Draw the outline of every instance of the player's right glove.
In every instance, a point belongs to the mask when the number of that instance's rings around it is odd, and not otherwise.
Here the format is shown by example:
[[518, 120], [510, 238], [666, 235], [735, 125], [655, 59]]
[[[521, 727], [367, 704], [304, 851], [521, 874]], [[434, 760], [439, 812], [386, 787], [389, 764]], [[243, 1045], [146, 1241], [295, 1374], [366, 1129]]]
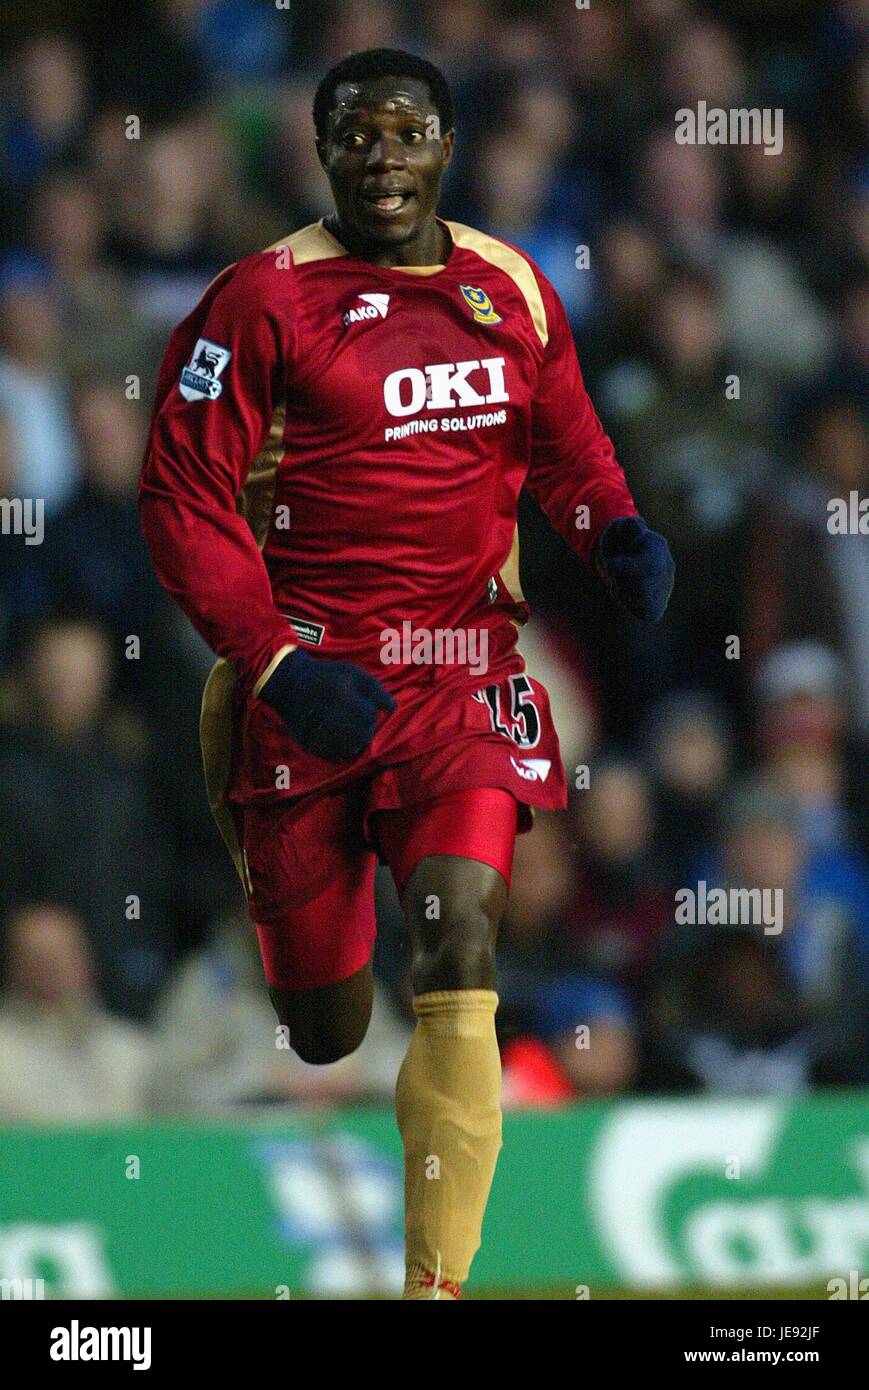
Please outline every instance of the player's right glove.
[[359, 756], [373, 739], [380, 711], [392, 712], [396, 706], [394, 699], [377, 679], [353, 663], [312, 657], [301, 649], [295, 649], [280, 662], [258, 695], [281, 717], [293, 739], [306, 751], [329, 761], [350, 761]]

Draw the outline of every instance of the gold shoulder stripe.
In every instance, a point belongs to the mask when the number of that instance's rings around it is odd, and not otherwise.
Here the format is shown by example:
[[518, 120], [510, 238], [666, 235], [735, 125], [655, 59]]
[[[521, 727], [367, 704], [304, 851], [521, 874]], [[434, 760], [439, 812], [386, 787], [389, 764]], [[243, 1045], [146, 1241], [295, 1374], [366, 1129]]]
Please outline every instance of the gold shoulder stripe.
[[440, 274], [446, 267], [440, 263], [435, 265], [417, 266], [392, 266], [391, 269], [397, 271], [407, 274], [421, 276], [429, 276]]
[[517, 252], [497, 239], [470, 227], [453, 222], [446, 222], [447, 226], [456, 245], [473, 251], [483, 259], [508, 274], [525, 298], [531, 318], [542, 345], [546, 347], [549, 335], [546, 312], [539, 286], [529, 263]]
[[503, 582], [513, 600], [518, 603], [525, 602], [525, 597], [521, 587], [520, 578], [520, 568], [519, 534], [517, 525], [514, 531], [511, 547], [508, 557], [499, 570]]
[[290, 249], [294, 262], [297, 266], [323, 259], [335, 258], [348, 255], [345, 248], [333, 237], [328, 233], [321, 222], [315, 222], [283, 238], [265, 249], [266, 252], [278, 250], [285, 246]]
[[235, 668], [231, 662], [221, 657], [212, 668], [203, 692], [200, 716], [200, 741], [207, 794], [211, 811], [241, 879], [245, 883], [242, 850], [239, 844], [232, 814], [225, 798], [231, 767], [233, 693], [236, 679]]
[[286, 409], [283, 404], [275, 408], [266, 441], [251, 464], [247, 479], [237, 499], [237, 509], [248, 523], [260, 549], [265, 545], [272, 515], [277, 468], [284, 454], [283, 437]]

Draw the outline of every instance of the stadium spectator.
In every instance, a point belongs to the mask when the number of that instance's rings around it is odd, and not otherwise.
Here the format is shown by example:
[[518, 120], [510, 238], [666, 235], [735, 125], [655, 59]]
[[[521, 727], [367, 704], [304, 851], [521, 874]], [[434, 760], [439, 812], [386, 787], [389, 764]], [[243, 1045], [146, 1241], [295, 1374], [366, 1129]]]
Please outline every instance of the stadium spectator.
[[[35, 543], [44, 524], [44, 517], [40, 528], [39, 517], [34, 504], [27, 514], [29, 533], [15, 534], [11, 529], [3, 535], [0, 545], [0, 690], [20, 633], [45, 608], [47, 594], [39, 560], [39, 545]], [[23, 523], [25, 500], [21, 495], [18, 458], [15, 443], [15, 435], [9, 418], [0, 408], [0, 499], [11, 506], [20, 503]]]
[[424, 15], [426, 47], [433, 61], [450, 73], [456, 87], [460, 91], [465, 83], [472, 80], [478, 70], [474, 57], [489, 39], [492, 8], [490, 0], [456, 0], [448, 9], [442, 6], [430, 8]]
[[472, 193], [476, 219], [501, 238], [526, 249], [553, 282], [576, 329], [582, 326], [591, 311], [593, 278], [587, 265], [578, 264], [577, 243], [587, 244], [597, 211], [593, 180], [585, 170], [580, 178], [565, 165], [572, 146], [576, 120], [572, 104], [565, 89], [551, 85], [524, 86], [504, 124], [480, 145], [477, 188]]
[[664, 250], [649, 229], [636, 220], [621, 218], [604, 223], [599, 232], [600, 271], [593, 323], [584, 355], [583, 373], [597, 387], [603, 411], [616, 418], [628, 417], [639, 409], [653, 387], [651, 360], [653, 334], [648, 322], [651, 306], [662, 286], [665, 274]]
[[267, 81], [280, 75], [284, 63], [289, 29], [279, 8], [264, 8], [252, 0], [163, 0], [162, 11], [182, 35], [186, 35], [197, 53], [211, 90], [214, 86], [233, 87]]
[[805, 409], [799, 433], [801, 456], [796, 466], [766, 489], [752, 531], [745, 576], [745, 657], [753, 669], [779, 644], [804, 640], [830, 645], [846, 660], [853, 688], [856, 720], [863, 735], [869, 737], [869, 526], [863, 534], [851, 519], [853, 498], [866, 495], [869, 482], [869, 423], [856, 398], [845, 394], [824, 394]]
[[113, 695], [147, 727], [147, 766], [139, 766], [154, 804], [163, 807], [162, 841], [174, 855], [173, 935], [186, 945], [201, 940], [211, 916], [221, 907], [234, 882], [213, 838], [210, 813], [200, 790], [196, 692], [205, 681], [211, 654], [166, 598], [156, 581], [140, 528], [134, 495], [142, 451], [142, 421], [139, 403], [127, 399], [122, 380], [91, 375], [80, 383], [75, 402], [75, 415], [83, 464], [83, 477], [72, 499], [47, 523], [45, 543], [33, 552], [39, 572], [34, 603], [40, 600], [44, 610], [88, 614], [111, 639]]
[[63, 374], [65, 364], [63, 332], [57, 304], [49, 289], [45, 270], [34, 258], [9, 255], [0, 267], [0, 406], [12, 430], [17, 463], [19, 496], [42, 500], [47, 516], [71, 495], [78, 471], [78, 455], [69, 415], [68, 386]]
[[[730, 368], [719, 286], [714, 278], [695, 272], [671, 270], [652, 301], [646, 322], [650, 336], [648, 372], [635, 372], [626, 384], [609, 378], [604, 394], [624, 407], [616, 413], [619, 437], [641, 511], [672, 529], [674, 555], [681, 580], [673, 596], [671, 678], [677, 685], [698, 679], [732, 700], [739, 671], [726, 657], [726, 637], [738, 631], [739, 594], [732, 584], [716, 583], [715, 577], [737, 571], [747, 542], [748, 519], [753, 498], [770, 465], [767, 430], [747, 399], [726, 390]], [[668, 657], [657, 648], [652, 658], [658, 662]]]
[[196, 50], [195, 33], [186, 21], [191, 12], [191, 5], [171, 0], [155, 0], [127, 12], [123, 26], [117, 26], [110, 44], [97, 44], [92, 69], [95, 97], [99, 108], [112, 110], [120, 119], [122, 129], [124, 113], [133, 112], [150, 125], [160, 124], [175, 116], [182, 116], [206, 100], [207, 82], [201, 56]]
[[63, 362], [72, 382], [99, 371], [124, 377], [123, 366], [149, 384], [154, 372], [140, 373], [136, 370], [147, 355], [148, 341], [145, 326], [134, 312], [130, 285], [107, 261], [110, 205], [89, 169], [82, 165], [52, 171], [34, 191], [31, 241], [44, 258], [63, 327]]
[[110, 703], [111, 648], [105, 633], [90, 622], [50, 618], [39, 627], [28, 649], [7, 722], [0, 729], [0, 906], [8, 909], [35, 896], [63, 904], [82, 917], [94, 957], [98, 988], [105, 1005], [132, 1018], [145, 1018], [170, 964], [173, 949], [169, 911], [172, 888], [166, 847], [150, 801], [143, 759], [145, 750], [140, 727]]
[[780, 646], [771, 652], [757, 673], [758, 725], [761, 764], [770, 776], [797, 804], [802, 834], [810, 848], [818, 850], [845, 850], [866, 835], [868, 802], [865, 772], [865, 739], [853, 738], [849, 720], [849, 696], [846, 667], [829, 648], [818, 643], [800, 642]]
[[0, 1121], [5, 1122], [71, 1122], [115, 1120], [141, 1115], [151, 1042], [145, 1030], [107, 1014], [95, 995], [93, 963], [84, 927], [76, 915], [50, 901], [32, 901], [19, 907], [6, 921], [4, 930], [5, 986], [0, 999]]
[[[47, 522], [45, 542], [38, 552], [49, 589], [51, 606], [87, 613], [111, 635], [113, 652], [123, 655], [126, 638], [134, 634], [147, 647], [166, 611], [141, 534], [135, 502], [135, 490], [143, 445], [143, 424], [138, 404], [125, 398], [123, 381], [91, 378], [79, 386], [74, 411], [82, 464], [82, 477], [72, 498]], [[125, 683], [125, 695], [140, 683], [138, 668], [132, 662], [115, 659], [119, 673], [131, 673]]]
[[814, 1084], [854, 1084], [864, 1079], [858, 1058], [840, 1051], [831, 1032], [793, 992], [780, 959], [767, 939], [751, 929], [718, 927], [699, 932], [676, 966], [667, 969], [650, 992], [641, 1049], [640, 1089], [786, 1095], [802, 1094]]
[[[795, 997], [856, 1049], [869, 1019], [869, 877], [865, 863], [858, 855], [845, 851], [813, 851], [801, 833], [799, 807], [795, 800], [764, 779], [751, 778], [736, 787], [723, 806], [720, 851], [700, 866], [690, 886], [705, 884], [728, 890], [759, 890], [771, 895], [764, 917], [765, 935], [773, 942]], [[697, 928], [683, 925], [670, 935], [674, 945]], [[758, 925], [755, 911], [751, 923], [735, 920], [728, 906], [729, 925]]]
[[[696, 910], [687, 918], [677, 917], [649, 974], [641, 1025], [639, 1089], [799, 1093], [814, 1085], [853, 1085], [866, 1081], [867, 1004], [869, 980], [866, 971], [867, 879], [854, 862], [831, 868], [829, 861], [807, 854], [800, 833], [796, 805], [768, 783], [751, 779], [739, 785], [724, 806], [720, 857], [701, 863], [691, 885]], [[707, 890], [727, 892], [726, 905], [716, 921], [708, 905]]]
[[640, 765], [630, 760], [609, 756], [591, 764], [589, 788], [577, 798], [577, 886], [569, 928], [559, 939], [563, 963], [573, 962], [630, 993], [638, 987], [644, 969], [670, 919], [673, 907], [663, 870], [655, 855], [654, 806], [648, 781]]
[[244, 1106], [298, 1103], [317, 1104], [390, 1099], [412, 1030], [409, 1024], [399, 1019], [381, 984], [377, 984], [371, 1025], [361, 1048], [332, 1067], [316, 1067], [301, 1061], [276, 1026], [274, 1014], [263, 986], [256, 937], [246, 915], [225, 918], [207, 947], [190, 955], [174, 976], [155, 1015], [156, 1046], [148, 1088], [150, 1108], [178, 1114], [223, 1112]]
[[[294, 82], [283, 87], [276, 100], [264, 109], [259, 123], [261, 132], [255, 142], [248, 137], [251, 182], [258, 176], [275, 210], [273, 242], [293, 226], [304, 226], [324, 215], [328, 208], [328, 184], [307, 129], [314, 92], [305, 84]], [[259, 244], [269, 244], [267, 239]]]
[[653, 706], [641, 741], [646, 765], [653, 780], [656, 833], [656, 851], [670, 885], [681, 885], [701, 855], [711, 849], [717, 828], [717, 812], [731, 769], [734, 754], [725, 710], [701, 691], [676, 692]]
[[613, 980], [612, 970], [596, 970], [592, 952], [580, 953], [573, 948], [577, 935], [594, 937], [596, 923], [579, 919], [575, 902], [574, 863], [566, 827], [558, 817], [538, 813], [533, 836], [518, 837], [511, 899], [500, 937], [498, 975], [499, 1005], [498, 1026], [503, 1048], [505, 1103], [560, 1103], [570, 1094], [588, 1096], [614, 1093], [629, 1087], [635, 1067], [632, 1009], [627, 995]]
[[[36, 33], [23, 42], [16, 54], [12, 69], [16, 78], [2, 129], [2, 176], [19, 195], [28, 191], [41, 173], [75, 149], [89, 114], [89, 86], [86, 57], [80, 46], [60, 33]], [[23, 210], [10, 201], [7, 218]]]
[[224, 157], [220, 142], [213, 141], [211, 124], [205, 113], [195, 112], [184, 121], [155, 131], [136, 166], [132, 183], [115, 215], [115, 224], [109, 240], [109, 261], [132, 284], [135, 310], [151, 326], [155, 341], [166, 334], [186, 307], [199, 298], [211, 280], [239, 248], [225, 244], [220, 234], [225, 218], [219, 206], [222, 195], [232, 200], [231, 189], [221, 177]]

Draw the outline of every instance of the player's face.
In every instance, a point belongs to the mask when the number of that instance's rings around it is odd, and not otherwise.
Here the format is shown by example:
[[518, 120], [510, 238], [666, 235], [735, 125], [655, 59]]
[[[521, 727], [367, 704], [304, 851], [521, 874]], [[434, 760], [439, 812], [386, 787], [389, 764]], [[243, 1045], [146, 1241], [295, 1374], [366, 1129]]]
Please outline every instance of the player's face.
[[453, 134], [439, 129], [439, 119], [426, 83], [415, 80], [389, 77], [366, 82], [341, 84], [336, 91], [328, 141], [319, 150], [330, 181], [341, 226], [366, 245], [386, 247], [404, 245], [419, 237], [425, 228], [433, 226], [443, 173], [452, 155]]

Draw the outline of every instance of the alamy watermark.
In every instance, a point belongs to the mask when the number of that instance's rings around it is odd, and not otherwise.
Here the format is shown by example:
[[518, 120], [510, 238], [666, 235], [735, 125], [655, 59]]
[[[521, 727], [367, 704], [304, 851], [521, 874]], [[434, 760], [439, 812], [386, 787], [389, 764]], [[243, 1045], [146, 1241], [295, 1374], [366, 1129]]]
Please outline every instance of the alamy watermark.
[[49, 1356], [54, 1361], [76, 1362], [93, 1361], [131, 1362], [134, 1370], [148, 1370], [151, 1365], [151, 1327], [83, 1326], [74, 1318], [69, 1326], [59, 1325], [52, 1329]]
[[827, 529], [830, 535], [869, 535], [869, 497], [861, 498], [858, 490], [851, 490], [847, 498], [832, 498], [827, 504]]
[[395, 628], [384, 628], [380, 634], [381, 649], [380, 659], [383, 665], [465, 665], [476, 675], [485, 675], [488, 670], [488, 629], [415, 628], [410, 620], [404, 620], [400, 631]]
[[707, 888], [706, 880], [699, 880], [695, 888], [682, 888], [676, 891], [675, 922], [680, 925], [762, 926], [765, 935], [780, 935], [783, 929], [783, 888]]
[[676, 127], [675, 138], [677, 144], [704, 145], [761, 145], [765, 155], [779, 155], [783, 148], [783, 108], [711, 108], [701, 99], [695, 108], [680, 108], [675, 114]]
[[41, 545], [44, 538], [44, 499], [0, 498], [0, 535], [24, 535], [26, 545]]
[[861, 1278], [858, 1270], [852, 1268], [846, 1277], [838, 1276], [830, 1279], [826, 1286], [830, 1301], [846, 1299], [864, 1301], [869, 1300], [869, 1278]]
[[40, 1278], [0, 1278], [0, 1301], [41, 1301], [45, 1299], [45, 1281]]

